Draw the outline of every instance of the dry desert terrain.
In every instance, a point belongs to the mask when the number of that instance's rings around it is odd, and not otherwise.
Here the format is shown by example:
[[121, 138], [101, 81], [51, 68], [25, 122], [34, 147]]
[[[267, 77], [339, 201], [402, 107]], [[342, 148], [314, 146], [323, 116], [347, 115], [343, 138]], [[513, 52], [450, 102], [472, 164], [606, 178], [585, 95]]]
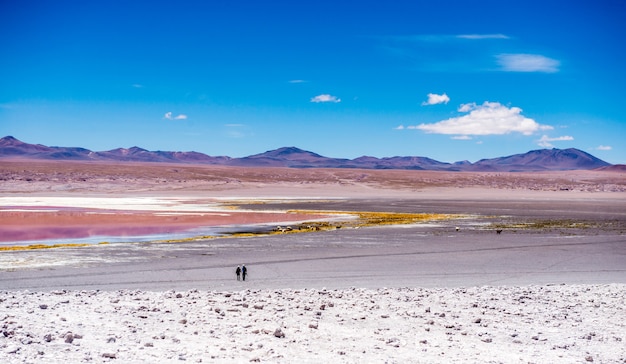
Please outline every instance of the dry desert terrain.
[[[243, 168], [171, 164], [119, 164], [0, 160], [0, 361], [10, 363], [51, 362], [322, 362], [491, 362], [495, 363], [544, 362], [626, 363], [626, 327], [623, 322], [626, 293], [626, 174], [617, 172], [577, 171], [531, 173], [464, 173], [390, 170]], [[235, 280], [234, 268], [243, 263], [250, 269], [247, 281]]]

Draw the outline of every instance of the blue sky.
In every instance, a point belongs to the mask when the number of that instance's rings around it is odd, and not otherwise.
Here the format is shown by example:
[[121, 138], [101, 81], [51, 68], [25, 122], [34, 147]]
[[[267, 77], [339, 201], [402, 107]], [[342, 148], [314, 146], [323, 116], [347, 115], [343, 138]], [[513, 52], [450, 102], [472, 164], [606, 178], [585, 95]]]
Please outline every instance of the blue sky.
[[150, 150], [197, 151], [212, 155], [246, 156], [285, 146], [294, 146], [331, 157], [390, 156], [425, 156], [446, 162], [496, 157], [545, 148], [579, 148], [611, 163], [626, 163], [626, 69], [626, 2], [618, 0], [570, 1], [320, 1], [310, 2], [288, 1], [23, 1], [0, 2], [0, 136], [11, 135], [26, 142], [60, 146], [79, 146], [99, 151], [136, 145]]

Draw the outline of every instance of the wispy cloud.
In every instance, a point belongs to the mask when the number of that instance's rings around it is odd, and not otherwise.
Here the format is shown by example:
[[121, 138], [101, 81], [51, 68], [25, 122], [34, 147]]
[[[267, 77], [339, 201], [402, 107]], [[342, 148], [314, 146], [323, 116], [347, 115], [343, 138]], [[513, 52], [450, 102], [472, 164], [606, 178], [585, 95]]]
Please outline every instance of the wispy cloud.
[[308, 81], [300, 79], [295, 79], [293, 80], [289, 80], [288, 83], [297, 84], [301, 83], [305, 83], [308, 82]]
[[571, 136], [549, 137], [547, 135], [543, 135], [538, 141], [538, 145], [547, 148], [555, 147], [554, 146], [551, 142], [558, 141], [571, 141], [575, 139]]
[[459, 136], [455, 136], [451, 137], [451, 139], [456, 140], [470, 140], [473, 138], [467, 135], [461, 135]]
[[560, 63], [558, 60], [535, 54], [500, 54], [496, 56], [497, 62], [500, 66], [502, 71], [513, 72], [532, 72], [555, 73], [559, 71]]
[[514, 133], [520, 133], [524, 135], [530, 135], [540, 130], [549, 130], [554, 128], [548, 125], [542, 125], [530, 118], [525, 117], [521, 114], [522, 109], [518, 107], [508, 107], [496, 102], [486, 102], [481, 105], [477, 105], [476, 103], [464, 104], [459, 107], [458, 111], [468, 114], [458, 117], [452, 118], [435, 123], [407, 127], [407, 129], [417, 129], [428, 133], [454, 135], [500, 135]]
[[233, 138], [243, 138], [247, 136], [247, 132], [246, 127], [244, 124], [229, 123], [231, 124], [226, 124], [224, 125], [225, 129], [225, 133], [228, 137]]
[[510, 37], [504, 34], [496, 33], [498, 34], [460, 34], [456, 35], [444, 34], [421, 34], [415, 35], [399, 36], [389, 37], [389, 39], [396, 41], [427, 42], [425, 43], [439, 42], [437, 43], [446, 42], [456, 42], [464, 40], [503, 40], [510, 39]]
[[465, 34], [461, 35], [457, 35], [456, 38], [463, 39], [474, 40], [495, 39], [510, 39], [510, 37], [506, 35], [502, 34]]
[[607, 151], [612, 150], [612, 147], [610, 146], [601, 145], [595, 148], [597, 150], [603, 151]]
[[512, 38], [505, 34], [499, 33], [490, 33], [486, 34], [478, 33], [466, 34], [419, 34], [399, 36], [380, 37], [382, 47], [387, 53], [396, 57], [403, 62], [407, 63], [413, 68], [425, 72], [492, 72], [497, 68], [493, 56], [504, 52], [503, 45], [507, 45], [508, 50], [511, 46]]
[[132, 84], [132, 87], [135, 88], [143, 88], [144, 86], [140, 84]]
[[447, 104], [450, 100], [450, 98], [445, 93], [441, 95], [430, 93], [429, 92], [427, 101], [423, 102], [422, 105], [434, 105], [443, 103]]
[[164, 116], [165, 119], [170, 120], [184, 120], [188, 118], [188, 116], [184, 114], [181, 114], [174, 116], [172, 112], [166, 112]]
[[338, 103], [342, 100], [335, 96], [328, 94], [322, 94], [316, 96], [312, 98], [311, 99], [310, 101], [314, 103], [329, 103], [327, 102], [334, 103]]

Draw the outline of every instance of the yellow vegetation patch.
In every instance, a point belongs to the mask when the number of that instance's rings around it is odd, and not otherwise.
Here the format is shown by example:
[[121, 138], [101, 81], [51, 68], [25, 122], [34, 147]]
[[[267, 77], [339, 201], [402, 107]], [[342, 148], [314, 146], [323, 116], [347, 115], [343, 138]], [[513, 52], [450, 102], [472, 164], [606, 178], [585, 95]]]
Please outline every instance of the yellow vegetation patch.
[[90, 246], [93, 244], [55, 244], [51, 245], [41, 244], [31, 244], [33, 245], [19, 246], [8, 246], [0, 247], [0, 251], [19, 251], [30, 250], [45, 249], [58, 248], [77, 247]]
[[532, 230], [561, 229], [582, 229], [595, 227], [596, 228], [602, 227], [606, 225], [610, 225], [611, 222], [591, 222], [567, 220], [561, 220], [558, 219], [554, 220], [540, 220], [528, 222], [508, 223], [495, 223], [490, 226], [496, 229], [523, 229]]
[[290, 213], [314, 214], [335, 215], [352, 215], [357, 217], [357, 219], [348, 221], [342, 221], [339, 225], [350, 227], [375, 226], [380, 225], [390, 225], [409, 224], [432, 221], [436, 221], [457, 219], [466, 217], [465, 215], [455, 214], [421, 213], [406, 213], [384, 212], [362, 212], [358, 211], [354, 212], [326, 211], [317, 211], [291, 210]]

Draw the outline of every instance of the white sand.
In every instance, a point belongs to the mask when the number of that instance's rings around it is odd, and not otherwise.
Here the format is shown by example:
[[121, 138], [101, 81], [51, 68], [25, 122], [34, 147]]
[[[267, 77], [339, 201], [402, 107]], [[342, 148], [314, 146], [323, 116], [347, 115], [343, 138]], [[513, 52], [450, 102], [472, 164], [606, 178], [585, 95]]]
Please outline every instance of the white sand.
[[0, 292], [0, 363], [110, 362], [130, 363], [149, 362], [292, 362], [313, 363], [326, 362], [361, 363], [365, 362], [390, 363], [474, 362], [533, 363], [578, 362], [623, 363], [626, 359], [626, 333], [625, 316], [626, 284], [578, 285], [423, 289], [262, 290], [231, 292], [199, 291], [195, 290], [180, 292], [112, 291]]

